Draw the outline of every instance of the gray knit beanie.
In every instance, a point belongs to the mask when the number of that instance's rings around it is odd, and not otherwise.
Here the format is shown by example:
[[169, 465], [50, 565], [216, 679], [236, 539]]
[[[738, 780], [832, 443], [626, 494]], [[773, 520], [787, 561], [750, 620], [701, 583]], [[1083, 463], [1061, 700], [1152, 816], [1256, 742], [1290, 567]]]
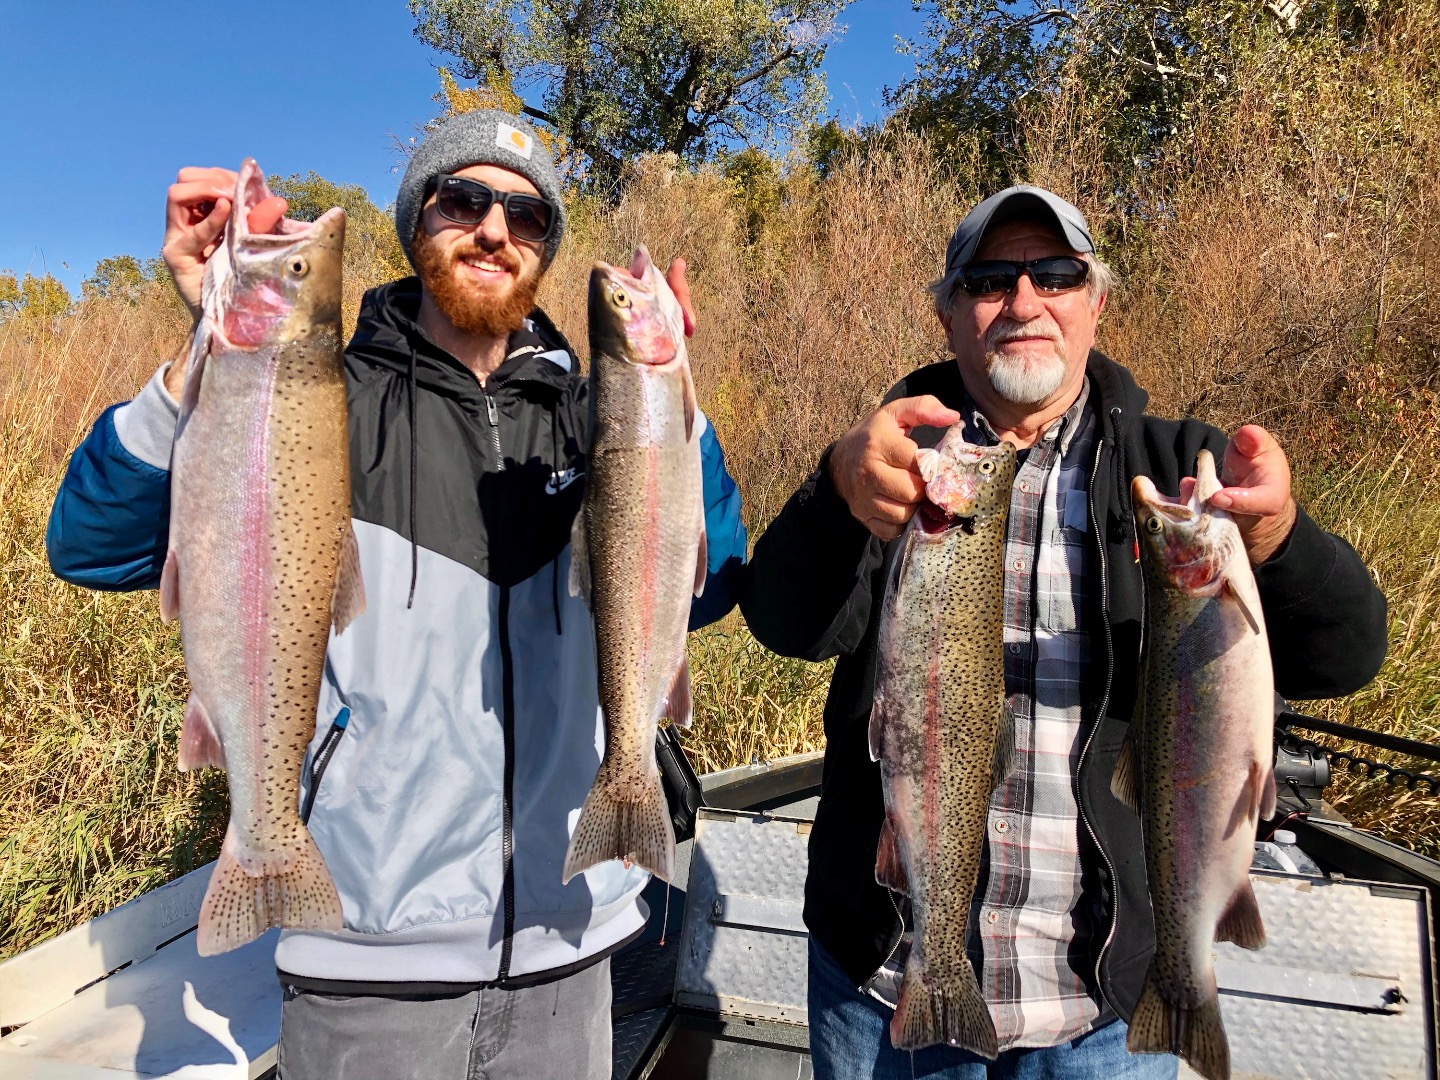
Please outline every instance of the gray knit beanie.
[[565, 214], [558, 176], [549, 152], [526, 120], [503, 111], [486, 109], [462, 113], [446, 120], [426, 137], [411, 157], [397, 193], [395, 215], [398, 238], [407, 257], [414, 266], [412, 245], [429, 185], [442, 173], [449, 173], [473, 165], [492, 165], [506, 168], [528, 179], [541, 195], [555, 203], [558, 212], [554, 229], [547, 240], [541, 266], [548, 266], [557, 252], [565, 228]]

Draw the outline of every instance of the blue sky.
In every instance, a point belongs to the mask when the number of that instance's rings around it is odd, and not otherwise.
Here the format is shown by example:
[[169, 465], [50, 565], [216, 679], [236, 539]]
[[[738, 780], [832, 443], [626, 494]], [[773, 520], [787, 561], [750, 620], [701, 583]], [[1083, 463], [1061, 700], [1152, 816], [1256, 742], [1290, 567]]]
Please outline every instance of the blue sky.
[[[181, 164], [237, 165], [251, 155], [270, 173], [316, 172], [335, 182], [361, 184], [379, 206], [389, 204], [399, 183], [395, 140], [407, 138], [437, 111], [435, 65], [445, 59], [414, 40], [406, 0], [249, 0], [244, 6], [204, 0], [0, 0], [0, 269], [53, 273], [75, 292], [100, 258], [123, 253], [146, 257], [157, 254], [163, 228], [164, 191]], [[856, 0], [841, 17], [850, 30], [830, 48], [825, 65], [833, 114], [847, 124], [880, 115], [883, 86], [896, 84], [912, 69], [909, 60], [894, 54], [894, 35], [916, 36], [922, 21], [907, 0]]]

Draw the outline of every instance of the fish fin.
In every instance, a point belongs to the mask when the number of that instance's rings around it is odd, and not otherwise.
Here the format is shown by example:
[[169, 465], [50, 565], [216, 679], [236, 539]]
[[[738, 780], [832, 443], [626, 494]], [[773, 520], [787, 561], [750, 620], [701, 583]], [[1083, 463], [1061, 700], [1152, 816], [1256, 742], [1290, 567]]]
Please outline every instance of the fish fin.
[[877, 883], [897, 893], [909, 895], [909, 887], [898, 847], [898, 837], [888, 815], [883, 819], [877, 847], [875, 873]]
[[993, 1060], [998, 1056], [998, 1040], [992, 1019], [973, 972], [968, 965], [960, 979], [943, 984], [926, 979], [908, 963], [889, 1030], [894, 1048], [911, 1051], [939, 1044], [951, 1044]]
[[1016, 727], [1015, 718], [1006, 696], [1002, 690], [992, 758], [992, 771], [991, 782], [992, 790], [1001, 786], [1014, 772], [1016, 763]]
[[178, 557], [172, 547], [168, 552], [163, 566], [160, 587], [160, 612], [163, 623], [171, 623], [179, 614], [180, 602]]
[[868, 745], [871, 761], [880, 761], [883, 751], [884, 716], [883, 707], [883, 699], [877, 692], [872, 701], [872, 707], [868, 725]]
[[1221, 942], [1228, 941], [1248, 950], [1257, 950], [1265, 945], [1265, 933], [1257, 901], [1250, 880], [1246, 877], [1232, 896], [1216, 928], [1214, 941]]
[[242, 854], [233, 822], [227, 832], [201, 907], [196, 943], [199, 955], [208, 956], [226, 952], [252, 941], [271, 927], [338, 931], [344, 927], [341, 906], [334, 883], [319, 851], [308, 832], [301, 831], [299, 848], [287, 848], [265, 861]]
[[1111, 781], [1111, 791], [1116, 799], [1136, 813], [1141, 813], [1138, 739], [1133, 723], [1127, 730], [1118, 753]]
[[574, 876], [599, 863], [618, 858], [637, 864], [668, 883], [674, 876], [675, 844], [674, 828], [657, 771], [647, 777], [640, 798], [634, 801], [620, 801], [613, 793], [618, 789], [629, 793], [634, 787], [611, 784], [604, 762], [582, 809], [569, 845], [562, 874], [562, 884], [567, 884]]
[[688, 657], [683, 655], [673, 677], [662, 713], [673, 724], [686, 729], [690, 728], [693, 720], [693, 699], [688, 667]]
[[587, 607], [591, 607], [591, 580], [585, 520], [585, 512], [583, 504], [573, 521], [571, 533], [571, 552], [568, 585], [569, 595], [582, 597]]
[[185, 709], [177, 763], [179, 771], [186, 772], [205, 767], [227, 768], [223, 747], [215, 728], [198, 696], [192, 691]]
[[696, 570], [693, 592], [694, 597], [700, 597], [703, 593], [708, 571], [708, 544], [706, 534], [702, 524], [699, 539]]
[[1263, 627], [1257, 607], [1258, 603], [1258, 594], [1247, 595], [1247, 590], [1242, 590], [1236, 587], [1228, 573], [1221, 581], [1221, 590], [1222, 594], [1234, 600], [1240, 609], [1253, 632], [1257, 634], [1263, 633]]
[[353, 620], [364, 612], [366, 603], [358, 546], [352, 523], [347, 522], [341, 544], [331, 608], [331, 622], [337, 635], [343, 632]]
[[[695, 427], [695, 417], [698, 410], [695, 386], [688, 362], [684, 362], [681, 366], [682, 374], [683, 402], [686, 443], [690, 442], [693, 436]], [[681, 348], [683, 347], [683, 337]]]
[[1152, 961], [1138, 1001], [1129, 1022], [1127, 1049], [1130, 1053], [1167, 1053], [1180, 1055], [1197, 1072], [1208, 1080], [1230, 1080], [1229, 1046], [1220, 1013], [1218, 995], [1214, 989], [1195, 1009], [1184, 1009], [1164, 1001], [1159, 990], [1155, 965]]
[[929, 448], [919, 448], [916, 452], [916, 467], [922, 478], [927, 483], [933, 479], [938, 471], [941, 455], [937, 450]]
[[191, 334], [189, 361], [178, 406], [177, 435], [198, 403], [199, 392], [210, 347], [210, 333], [203, 328], [205, 320], [201, 319], [201, 325]]

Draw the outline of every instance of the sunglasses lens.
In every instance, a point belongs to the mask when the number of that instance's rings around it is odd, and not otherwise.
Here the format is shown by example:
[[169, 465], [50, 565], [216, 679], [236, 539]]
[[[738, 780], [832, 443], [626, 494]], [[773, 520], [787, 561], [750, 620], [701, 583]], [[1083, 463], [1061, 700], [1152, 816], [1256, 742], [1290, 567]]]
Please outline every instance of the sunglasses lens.
[[961, 284], [966, 293], [973, 296], [981, 296], [1007, 292], [1014, 288], [1018, 279], [1019, 270], [1017, 264], [1004, 262], [981, 262], [966, 267], [963, 273]]
[[1088, 275], [1089, 265], [1083, 260], [1072, 257], [1053, 257], [1034, 261], [1030, 267], [1030, 274], [1038, 290], [1049, 292], [1066, 291], [1077, 287], [1084, 283]]
[[442, 181], [436, 193], [436, 206], [441, 215], [458, 224], [473, 225], [483, 220], [493, 203], [494, 193], [486, 186], [459, 178], [450, 177]]
[[506, 217], [511, 232], [518, 238], [534, 241], [543, 240], [549, 232], [552, 213], [550, 205], [542, 200], [524, 196], [511, 195], [506, 201]]

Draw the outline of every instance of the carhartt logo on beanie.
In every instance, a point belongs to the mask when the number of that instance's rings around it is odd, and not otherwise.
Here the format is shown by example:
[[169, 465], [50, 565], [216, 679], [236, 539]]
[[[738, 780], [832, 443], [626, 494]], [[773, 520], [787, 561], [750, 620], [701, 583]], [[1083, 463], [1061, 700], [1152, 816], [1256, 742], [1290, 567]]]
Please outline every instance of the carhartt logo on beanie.
[[408, 259], [414, 264], [412, 244], [428, 188], [437, 176], [475, 165], [492, 165], [508, 169], [528, 179], [541, 195], [557, 205], [556, 227], [546, 242], [541, 265], [548, 266], [557, 251], [564, 231], [565, 215], [558, 174], [549, 153], [532, 128], [520, 117], [497, 110], [479, 110], [453, 116], [428, 135], [412, 156], [397, 193], [395, 216], [398, 239]]

